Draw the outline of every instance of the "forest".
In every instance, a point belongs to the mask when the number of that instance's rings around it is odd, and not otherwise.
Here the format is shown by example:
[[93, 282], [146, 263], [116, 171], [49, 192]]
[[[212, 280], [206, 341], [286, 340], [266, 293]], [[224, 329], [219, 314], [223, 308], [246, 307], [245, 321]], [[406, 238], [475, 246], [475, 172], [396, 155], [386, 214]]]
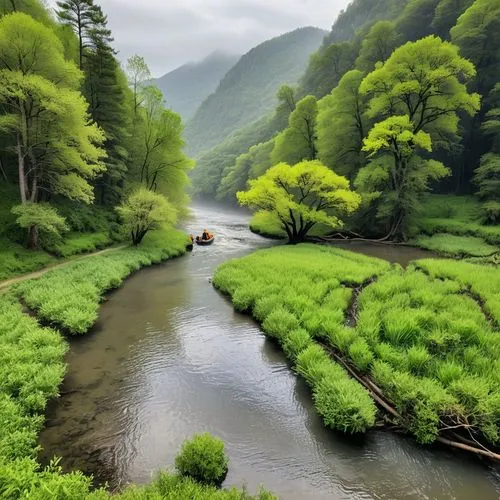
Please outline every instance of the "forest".
[[[397, 497], [411, 489], [421, 497], [463, 496], [463, 464], [473, 463], [464, 482], [487, 495], [499, 491], [500, 423], [500, 0], [353, 0], [337, 17], [330, 32], [306, 26], [261, 43], [241, 57], [215, 54], [155, 80], [142, 54], [120, 59], [105, 10], [94, 0], [59, 0], [50, 9], [43, 0], [0, 0], [0, 497], [10, 499], [199, 498], [244, 500], [357, 492], [361, 495]], [[401, 490], [371, 478], [373, 463], [396, 471]], [[213, 245], [202, 247], [191, 234], [207, 226]], [[426, 467], [411, 471], [398, 457], [400, 452]], [[431, 486], [433, 475], [450, 479]]]
[[[292, 164], [305, 160], [317, 161], [347, 178], [364, 199], [360, 211], [348, 220], [344, 230], [367, 237], [408, 240], [423, 232], [432, 237], [436, 231], [457, 236], [479, 236], [462, 221], [478, 226], [491, 225], [490, 235], [483, 243], [498, 244], [498, 233], [492, 228], [499, 223], [498, 104], [500, 62], [498, 56], [500, 5], [495, 1], [414, 0], [401, 3], [387, 0], [375, 2], [355, 1], [340, 15], [319, 51], [312, 56], [307, 70], [297, 87], [284, 86], [277, 92], [280, 103], [275, 113], [243, 128], [200, 157], [193, 175], [195, 191], [206, 196], [235, 202], [237, 193], [272, 166], [282, 162]], [[425, 197], [428, 193], [475, 196], [464, 201], [470, 205], [475, 199], [474, 216], [459, 210], [446, 215], [453, 220], [443, 229], [437, 231], [425, 221], [439, 198]], [[256, 217], [254, 227], [264, 233], [280, 233], [280, 228], [264, 217]], [[457, 208], [465, 198], [459, 198], [443, 211]]]

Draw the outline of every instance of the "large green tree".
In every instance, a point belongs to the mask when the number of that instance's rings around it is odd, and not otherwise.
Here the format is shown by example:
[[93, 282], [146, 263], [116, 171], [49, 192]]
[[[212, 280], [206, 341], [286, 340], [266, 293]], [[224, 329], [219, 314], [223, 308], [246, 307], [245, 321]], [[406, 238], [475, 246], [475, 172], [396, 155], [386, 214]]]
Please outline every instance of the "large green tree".
[[298, 243], [304, 240], [312, 228], [318, 224], [323, 224], [332, 228], [338, 228], [343, 226], [342, 217], [352, 213], [359, 207], [360, 201], [359, 195], [350, 190], [348, 180], [336, 174], [318, 161], [304, 161], [292, 166], [283, 162], [271, 168], [259, 178], [250, 181], [248, 191], [238, 193], [237, 197], [240, 203], [255, 211], [264, 212], [277, 221], [286, 233], [290, 243]]
[[353, 70], [346, 73], [334, 90], [319, 102], [319, 108], [317, 132], [318, 138], [317, 142], [319, 159], [334, 171], [353, 179], [366, 160], [362, 151], [363, 141], [368, 131], [369, 121], [365, 114], [367, 102], [367, 97], [358, 91], [365, 74], [358, 70]]
[[67, 24], [72, 28], [78, 37], [79, 49], [78, 59], [80, 69], [83, 69], [84, 63], [84, 53], [85, 49], [91, 46], [95, 40], [95, 36], [100, 32], [101, 36], [105, 36], [109, 38], [110, 33], [103, 25], [105, 19], [100, 8], [94, 4], [94, 0], [66, 0], [57, 2], [58, 9], [57, 12], [58, 17], [62, 23]]
[[298, 102], [294, 111], [290, 114], [288, 127], [281, 133], [277, 136], [271, 158], [273, 163], [285, 162], [293, 164], [305, 160], [315, 160], [317, 156], [316, 141], [316, 124], [318, 112], [318, 105], [315, 96], [306, 96]]
[[[430, 163], [419, 155], [424, 152], [449, 145], [457, 136], [460, 113], [474, 115], [480, 107], [480, 96], [468, 92], [467, 85], [476, 74], [473, 64], [459, 55], [457, 47], [434, 36], [430, 36], [416, 42], [409, 42], [396, 50], [386, 63], [369, 74], [361, 83], [360, 92], [369, 96], [368, 115], [377, 122], [365, 142], [364, 150], [376, 160], [375, 155], [389, 156], [391, 165], [384, 177], [385, 181], [382, 215], [386, 217], [388, 236], [404, 237], [409, 216], [415, 208], [415, 202], [429, 187], [429, 181], [443, 176], [445, 172], [444, 167], [435, 162]], [[368, 189], [369, 172], [362, 169], [357, 184]], [[368, 169], [378, 168], [378, 161], [373, 161]], [[414, 169], [421, 169], [417, 175]]]
[[356, 67], [362, 71], [368, 72], [374, 69], [377, 62], [384, 62], [391, 55], [394, 50], [401, 42], [401, 36], [393, 22], [387, 21], [379, 21], [373, 25], [368, 33], [363, 39], [359, 55], [356, 61]]
[[149, 190], [163, 193], [174, 203], [184, 204], [186, 200], [184, 188], [188, 183], [187, 173], [192, 167], [192, 163], [183, 151], [184, 143], [182, 136], [183, 129], [180, 116], [172, 111], [164, 108], [163, 94], [159, 89], [153, 86], [147, 86], [143, 92], [144, 103], [139, 110], [139, 120], [134, 133], [133, 155], [131, 168], [135, 170], [136, 179]]
[[[3, 113], [0, 118], [0, 129], [14, 137], [21, 203], [35, 203], [47, 198], [47, 194], [58, 193], [68, 198], [88, 202], [93, 200], [93, 190], [89, 182], [105, 169], [101, 161], [106, 153], [99, 147], [103, 140], [101, 129], [88, 121], [87, 104], [78, 90], [81, 74], [74, 64], [64, 59], [64, 49], [60, 41], [50, 29], [24, 13], [15, 13], [0, 18], [0, 103]], [[31, 246], [36, 246], [36, 229], [30, 228]]]

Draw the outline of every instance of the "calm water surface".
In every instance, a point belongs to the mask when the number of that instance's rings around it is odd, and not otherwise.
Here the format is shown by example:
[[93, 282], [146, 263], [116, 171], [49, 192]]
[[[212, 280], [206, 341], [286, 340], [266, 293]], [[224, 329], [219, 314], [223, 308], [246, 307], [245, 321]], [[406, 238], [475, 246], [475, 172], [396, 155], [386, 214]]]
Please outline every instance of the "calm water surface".
[[[63, 389], [63, 396], [50, 406], [47, 426], [41, 437], [45, 458], [54, 455], [62, 456], [66, 469], [78, 468], [117, 488], [130, 482], [147, 483], [155, 471], [169, 466], [184, 439], [197, 432], [209, 431], [223, 438], [230, 458], [230, 470], [225, 486], [247, 484], [252, 492], [262, 483], [284, 499], [404, 499], [496, 499], [500, 497], [500, 471], [465, 455], [456, 456], [447, 450], [420, 448], [410, 440], [386, 431], [373, 431], [356, 441], [326, 430], [313, 408], [309, 390], [290, 370], [282, 353], [260, 333], [258, 326], [248, 317], [234, 312], [229, 302], [213, 289], [209, 280], [216, 266], [227, 259], [242, 256], [271, 243], [249, 232], [247, 216], [220, 208], [195, 206], [195, 217], [186, 229], [195, 233], [206, 227], [217, 234], [214, 246], [195, 248], [193, 254], [140, 272], [129, 279], [125, 286], [111, 295], [101, 310], [99, 322], [89, 335], [72, 341], [67, 360], [69, 366]], [[425, 254], [415, 249], [343, 245], [350, 249], [385, 257], [404, 264]]]

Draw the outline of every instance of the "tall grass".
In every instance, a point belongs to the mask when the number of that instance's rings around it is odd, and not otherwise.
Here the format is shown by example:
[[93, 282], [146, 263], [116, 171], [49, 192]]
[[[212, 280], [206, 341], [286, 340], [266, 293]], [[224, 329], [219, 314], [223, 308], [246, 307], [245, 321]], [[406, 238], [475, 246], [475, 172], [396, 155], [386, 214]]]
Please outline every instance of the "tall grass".
[[[311, 245], [300, 245], [296, 247], [283, 247], [260, 251], [245, 258], [231, 261], [219, 267], [214, 277], [214, 287], [231, 296], [235, 309], [249, 312], [260, 322], [265, 333], [280, 343], [288, 357], [311, 387], [315, 406], [327, 426], [339, 431], [351, 433], [364, 432], [375, 424], [375, 406], [364, 388], [348, 376], [347, 372], [332, 360], [314, 339], [337, 338], [339, 345], [348, 349], [352, 342], [346, 340], [351, 331], [344, 327], [346, 310], [351, 302], [353, 286], [358, 286], [389, 269], [389, 264], [379, 260], [341, 250]], [[361, 340], [350, 347], [360, 365], [366, 366], [370, 361], [366, 346]]]
[[[446, 426], [468, 425], [477, 438], [495, 445], [500, 443], [500, 269], [452, 260], [422, 260], [411, 265], [405, 270], [377, 260], [340, 250], [308, 245], [282, 247], [257, 252], [251, 256], [224, 264], [215, 273], [214, 286], [230, 295], [237, 308], [251, 313], [262, 325], [265, 333], [280, 343], [299, 374], [304, 377], [312, 389], [315, 406], [329, 427], [347, 432], [362, 432], [374, 424], [374, 406], [369, 404], [367, 392], [333, 361], [316, 341], [327, 342], [361, 374], [368, 376], [379, 386], [401, 416], [401, 424], [422, 443], [432, 443]], [[357, 297], [355, 325], [350, 327], [344, 315], [352, 300], [354, 287], [358, 287], [365, 283]]]
[[15, 286], [15, 292], [36, 315], [45, 323], [59, 327], [73, 334], [85, 334], [96, 321], [100, 302], [103, 295], [110, 290], [119, 287], [125, 278], [142, 267], [151, 265], [185, 253], [186, 238], [184, 233], [174, 230], [150, 233], [140, 247], [123, 249], [108, 254], [88, 258], [49, 272], [38, 279], [24, 282]]

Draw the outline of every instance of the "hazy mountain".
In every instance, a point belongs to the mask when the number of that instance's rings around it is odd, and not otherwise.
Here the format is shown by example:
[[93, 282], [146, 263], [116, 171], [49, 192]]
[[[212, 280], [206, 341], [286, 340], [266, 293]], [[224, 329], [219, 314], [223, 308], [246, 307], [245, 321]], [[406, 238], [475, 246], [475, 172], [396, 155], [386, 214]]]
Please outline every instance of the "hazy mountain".
[[241, 56], [219, 52], [215, 52], [210, 55], [201, 61], [186, 64], [166, 74], [160, 78], [154, 80], [154, 84], [161, 89], [165, 97], [167, 106], [180, 114], [185, 121], [190, 119], [204, 100], [215, 91], [221, 80], [230, 68], [234, 66]]
[[317, 28], [308, 27], [298, 29], [260, 44], [243, 56], [233, 68], [225, 75], [216, 91], [205, 100], [187, 126], [186, 135], [189, 152], [195, 155], [220, 143], [234, 131], [272, 111], [277, 103], [276, 93], [281, 84], [295, 84], [304, 72], [309, 60], [309, 56], [319, 48], [326, 32]]

